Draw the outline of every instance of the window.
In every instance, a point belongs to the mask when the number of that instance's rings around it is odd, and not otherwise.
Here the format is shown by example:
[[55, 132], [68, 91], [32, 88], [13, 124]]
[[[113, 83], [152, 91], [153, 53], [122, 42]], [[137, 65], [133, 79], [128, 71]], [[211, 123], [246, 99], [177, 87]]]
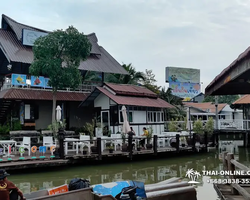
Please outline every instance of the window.
[[[133, 122], [133, 112], [131, 111], [129, 111], [129, 114], [127, 111], [128, 122]], [[122, 111], [120, 111], [119, 122], [122, 123], [123, 122], [123, 118]]]
[[164, 120], [164, 113], [161, 111], [149, 111], [147, 114], [147, 121], [150, 122], [163, 122]]

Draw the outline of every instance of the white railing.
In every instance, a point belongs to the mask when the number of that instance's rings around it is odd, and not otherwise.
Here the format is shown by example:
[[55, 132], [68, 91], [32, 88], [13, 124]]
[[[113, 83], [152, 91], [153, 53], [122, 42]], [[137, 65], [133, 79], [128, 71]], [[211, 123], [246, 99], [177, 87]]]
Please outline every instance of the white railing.
[[[10, 83], [12, 82], [5, 82], [1, 88], [1, 91], [11, 88], [17, 88], [28, 89], [26, 88], [31, 89], [29, 88], [40, 90], [50, 90], [50, 88], [36, 87], [32, 87], [31, 85], [27, 84], [25, 85], [27, 86], [13, 85]], [[87, 92], [91, 92], [95, 89], [97, 85], [95, 84], [92, 85], [80, 84], [78, 88], [74, 89], [70, 88], [60, 89], [63, 91], [72, 91]]]
[[[218, 128], [219, 130], [224, 129], [230, 129], [245, 130], [249, 130], [250, 128], [250, 120], [236, 119], [235, 120], [231, 119], [221, 119], [219, 120], [218, 121]], [[180, 129], [185, 129], [185, 122], [183, 121], [179, 121], [175, 122]], [[168, 130], [168, 126], [170, 122], [171, 121], [166, 121], [165, 124], [165, 129]], [[207, 120], [202, 120], [204, 126], [206, 124]], [[214, 128], [216, 128], [216, 123], [214, 119]], [[194, 121], [191, 122], [194, 123]]]

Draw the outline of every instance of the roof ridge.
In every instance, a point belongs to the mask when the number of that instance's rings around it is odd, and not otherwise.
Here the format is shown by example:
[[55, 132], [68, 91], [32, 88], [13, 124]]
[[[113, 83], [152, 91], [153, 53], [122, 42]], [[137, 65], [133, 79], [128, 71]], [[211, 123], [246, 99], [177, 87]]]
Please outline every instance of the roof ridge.
[[34, 29], [44, 32], [47, 32], [48, 33], [52, 31], [49, 31], [38, 28], [28, 25], [18, 22], [8, 16], [4, 14], [1, 15], [3, 16], [1, 17], [6, 18], [12, 21], [13, 22], [14, 22], [20, 25], [28, 27]]

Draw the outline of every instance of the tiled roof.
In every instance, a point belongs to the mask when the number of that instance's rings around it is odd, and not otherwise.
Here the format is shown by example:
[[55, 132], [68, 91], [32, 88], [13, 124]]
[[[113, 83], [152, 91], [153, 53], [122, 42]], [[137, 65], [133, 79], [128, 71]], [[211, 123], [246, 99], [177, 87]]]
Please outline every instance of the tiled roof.
[[250, 104], [250, 95], [245, 95], [243, 96], [231, 104]]
[[[184, 105], [195, 108], [197, 108], [206, 112], [207, 112], [208, 109], [210, 109], [210, 113], [215, 113], [216, 111], [215, 104], [211, 103], [213, 102], [197, 103], [189, 102], [185, 102]], [[228, 104], [218, 104], [218, 112], [222, 111], [222, 109]]]
[[105, 83], [106, 87], [107, 86], [117, 94], [120, 95], [136, 96], [153, 97], [157, 98], [157, 95], [155, 93], [148, 89], [144, 87], [135, 85], [123, 84]]
[[106, 89], [101, 87], [97, 87], [98, 90], [111, 99], [115, 102], [120, 105], [125, 105], [138, 106], [147, 107], [166, 108], [174, 108], [174, 106], [163, 100], [159, 98], [140, 97], [136, 97], [126, 96], [115, 95], [110, 92]]
[[[43, 30], [25, 25], [17, 22], [10, 18], [5, 15], [2, 15], [2, 25], [5, 21], [13, 31], [0, 29], [0, 48], [4, 53], [7, 58], [8, 59], [13, 62], [27, 63], [30, 64], [33, 62], [34, 57], [32, 47], [27, 47], [22, 45], [22, 29], [35, 30], [37, 31], [48, 32]], [[94, 32], [86, 36], [92, 44], [91, 55], [87, 60], [81, 62], [79, 68], [81, 70], [95, 71], [100, 72], [109, 73], [126, 74], [128, 73], [109, 53], [102, 47], [98, 45], [98, 40]]]
[[[53, 100], [53, 98], [52, 91], [46, 90], [30, 89], [25, 89], [9, 88], [11, 89], [4, 90], [0, 92], [0, 97], [1, 99], [20, 100]], [[75, 101], [80, 102], [86, 99], [89, 94], [89, 93], [76, 92], [58, 91], [57, 94], [57, 100], [60, 101]]]

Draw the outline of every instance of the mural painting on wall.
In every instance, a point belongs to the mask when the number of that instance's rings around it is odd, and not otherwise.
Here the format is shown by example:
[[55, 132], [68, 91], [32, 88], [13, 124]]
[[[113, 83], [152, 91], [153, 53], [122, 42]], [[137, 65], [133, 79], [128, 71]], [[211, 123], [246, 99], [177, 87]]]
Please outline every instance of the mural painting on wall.
[[16, 74], [12, 74], [11, 81], [12, 79], [12, 85], [19, 85], [26, 86], [26, 75]]
[[36, 77], [38, 76], [31, 76], [31, 86], [36, 87], [45, 87], [45, 83], [44, 78], [43, 76]]

